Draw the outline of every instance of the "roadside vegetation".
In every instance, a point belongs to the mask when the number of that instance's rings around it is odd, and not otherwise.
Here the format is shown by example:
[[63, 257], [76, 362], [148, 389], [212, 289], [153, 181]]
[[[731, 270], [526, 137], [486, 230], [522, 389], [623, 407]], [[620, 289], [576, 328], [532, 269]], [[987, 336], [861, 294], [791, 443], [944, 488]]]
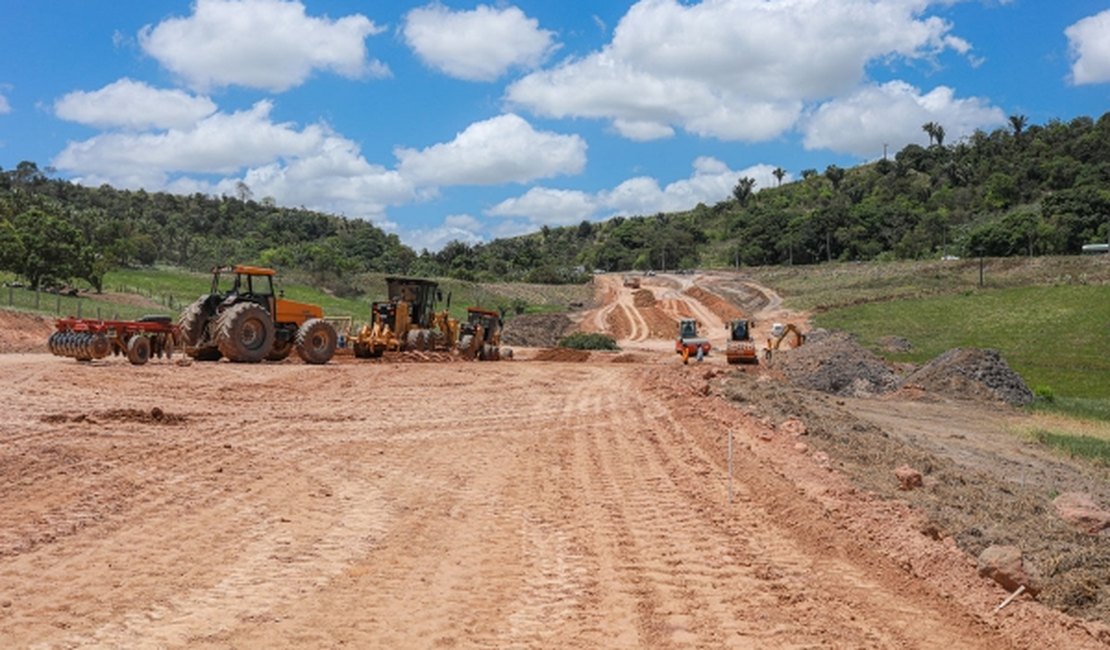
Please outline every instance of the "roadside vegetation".
[[575, 332], [559, 340], [558, 347], [571, 349], [586, 350], [602, 350], [615, 351], [620, 349], [611, 335], [597, 333]]

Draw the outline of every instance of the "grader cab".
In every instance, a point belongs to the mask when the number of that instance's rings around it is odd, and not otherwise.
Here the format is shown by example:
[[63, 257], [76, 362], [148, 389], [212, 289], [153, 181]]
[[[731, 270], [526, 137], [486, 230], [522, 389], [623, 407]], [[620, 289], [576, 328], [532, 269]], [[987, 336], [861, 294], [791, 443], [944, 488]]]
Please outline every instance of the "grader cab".
[[234, 362], [281, 361], [295, 349], [307, 364], [326, 364], [334, 354], [338, 337], [335, 328], [323, 319], [323, 310], [320, 306], [287, 300], [279, 293], [275, 293], [273, 280], [276, 273], [273, 269], [242, 265], [214, 267], [211, 289], [183, 311], [178, 320], [186, 354], [199, 361], [215, 361], [225, 357]]

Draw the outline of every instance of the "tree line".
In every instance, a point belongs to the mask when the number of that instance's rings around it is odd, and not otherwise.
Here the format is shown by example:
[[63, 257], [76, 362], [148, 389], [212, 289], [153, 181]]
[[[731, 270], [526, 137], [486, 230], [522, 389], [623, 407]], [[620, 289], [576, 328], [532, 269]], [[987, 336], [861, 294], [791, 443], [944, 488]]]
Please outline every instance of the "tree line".
[[476, 244], [453, 242], [436, 252], [417, 252], [368, 222], [253, 200], [246, 191], [237, 196], [179, 195], [82, 186], [54, 177], [30, 161], [0, 172], [0, 269], [22, 275], [33, 287], [82, 280], [99, 292], [105, 273], [114, 268], [164, 264], [202, 271], [231, 261], [274, 266], [340, 291], [360, 292], [350, 279], [365, 271], [452, 277], [468, 280], [510, 280], [549, 283], [583, 282], [593, 270], [613, 271], [781, 264], [980, 255], [997, 256], [1077, 253], [1085, 243], [1108, 241], [1110, 222], [1110, 115], [1095, 120], [1088, 117], [1031, 126], [1023, 115], [1010, 116], [1008, 126], [946, 144], [943, 124], [926, 123], [929, 146], [908, 145], [892, 157], [850, 168], [801, 169], [795, 182], [782, 183], [787, 170], [775, 169], [776, 187], [759, 188], [752, 178], [739, 178], [732, 197], [711, 206], [700, 204], [685, 212], [613, 218]]

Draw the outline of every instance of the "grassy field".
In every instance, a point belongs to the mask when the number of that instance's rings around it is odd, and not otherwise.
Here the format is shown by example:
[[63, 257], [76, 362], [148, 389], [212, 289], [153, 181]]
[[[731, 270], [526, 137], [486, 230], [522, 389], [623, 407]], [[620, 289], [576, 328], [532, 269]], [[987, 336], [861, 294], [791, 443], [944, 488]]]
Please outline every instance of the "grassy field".
[[[979, 287], [979, 260], [880, 263], [749, 269], [748, 274], [782, 292], [789, 307], [813, 312], [814, 325], [856, 333], [863, 344], [893, 361], [923, 363], [954, 347], [995, 348], [1042, 398], [1033, 408], [1110, 422], [1110, 284], [1110, 258], [1103, 256], [1067, 257], [984, 259], [984, 287]], [[904, 354], [883, 351], [879, 340], [889, 335], [907, 338], [914, 348]]]
[[[105, 295], [83, 291], [78, 298], [7, 287], [0, 288], [0, 306], [55, 315], [73, 315], [110, 319], [131, 319], [150, 314], [178, 315], [184, 307], [209, 290], [212, 275], [169, 268], [144, 268], [109, 272], [104, 281]], [[525, 313], [565, 311], [570, 302], [588, 302], [592, 296], [592, 285], [554, 286], [518, 284], [499, 284], [483, 285], [450, 279], [439, 280], [444, 299], [450, 295], [452, 316], [465, 319], [467, 306], [479, 306], [494, 309], [504, 308], [510, 318], [519, 308]], [[279, 278], [277, 285], [288, 299], [322, 305], [327, 316], [350, 317], [358, 324], [368, 319], [370, 302], [386, 298], [385, 274], [364, 274], [358, 278], [357, 285], [367, 287], [364, 295], [353, 297], [338, 296], [305, 284]], [[12, 282], [15, 276], [0, 273], [0, 282]]]

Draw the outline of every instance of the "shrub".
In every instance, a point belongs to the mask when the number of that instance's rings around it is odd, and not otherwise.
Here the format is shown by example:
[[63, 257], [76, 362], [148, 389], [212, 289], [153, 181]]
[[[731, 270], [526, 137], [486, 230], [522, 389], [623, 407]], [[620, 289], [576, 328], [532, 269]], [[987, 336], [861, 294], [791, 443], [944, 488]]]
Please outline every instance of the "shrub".
[[620, 350], [614, 339], [609, 335], [597, 333], [592, 333], [576, 332], [560, 339], [558, 343], [558, 347], [582, 350]]

